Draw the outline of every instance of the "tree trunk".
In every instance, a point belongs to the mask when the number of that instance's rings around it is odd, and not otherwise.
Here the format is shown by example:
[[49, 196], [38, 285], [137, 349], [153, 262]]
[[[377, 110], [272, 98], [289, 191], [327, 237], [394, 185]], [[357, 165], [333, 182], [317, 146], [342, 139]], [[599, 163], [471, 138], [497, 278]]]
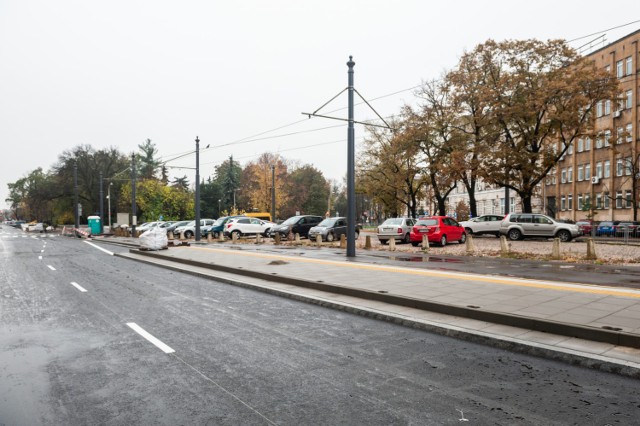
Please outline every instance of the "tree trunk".
[[[522, 200], [523, 208], [523, 213], [532, 213], [532, 201], [531, 194], [522, 195], [524, 194], [519, 194]], [[505, 200], [505, 203], [509, 202], [509, 200]]]

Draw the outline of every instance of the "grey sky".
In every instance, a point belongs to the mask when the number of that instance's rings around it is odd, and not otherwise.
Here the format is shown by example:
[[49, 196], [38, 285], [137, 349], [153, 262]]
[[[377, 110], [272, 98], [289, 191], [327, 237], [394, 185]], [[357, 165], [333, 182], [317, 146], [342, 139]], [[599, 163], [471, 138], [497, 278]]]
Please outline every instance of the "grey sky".
[[[355, 86], [368, 100], [399, 92], [371, 102], [384, 118], [397, 113], [405, 102], [413, 103], [411, 88], [453, 67], [462, 53], [487, 39], [576, 38], [640, 19], [640, 9], [635, 1], [616, 2], [616, 10], [639, 10], [635, 16], [600, 12], [603, 2], [587, 1], [488, 2], [368, 1], [327, 0], [316, 2], [290, 1], [174, 1], [0, 0], [0, 145], [3, 159], [0, 169], [0, 206], [6, 208], [7, 182], [13, 182], [39, 166], [48, 171], [62, 151], [87, 143], [98, 149], [113, 146], [130, 155], [148, 137], [155, 142], [163, 158], [195, 149], [194, 137], [214, 147], [201, 153], [201, 177], [211, 176], [214, 166], [232, 155], [244, 164], [266, 151], [279, 152], [286, 158], [312, 164], [329, 178], [341, 180], [346, 172], [346, 123], [314, 118], [260, 136], [294, 135], [226, 145], [304, 119], [300, 112], [312, 112], [347, 86], [347, 56], [355, 57]], [[639, 28], [638, 23], [606, 33], [608, 43]], [[374, 113], [361, 106], [356, 109], [356, 120], [374, 119]], [[329, 111], [346, 107], [345, 94], [322, 111]], [[194, 167], [193, 155], [168, 165]], [[171, 176], [194, 175], [189, 169], [170, 169]], [[356, 128], [356, 143], [365, 135], [363, 129]], [[594, 36], [571, 44], [576, 47], [590, 41]], [[345, 109], [333, 114], [346, 117]]]

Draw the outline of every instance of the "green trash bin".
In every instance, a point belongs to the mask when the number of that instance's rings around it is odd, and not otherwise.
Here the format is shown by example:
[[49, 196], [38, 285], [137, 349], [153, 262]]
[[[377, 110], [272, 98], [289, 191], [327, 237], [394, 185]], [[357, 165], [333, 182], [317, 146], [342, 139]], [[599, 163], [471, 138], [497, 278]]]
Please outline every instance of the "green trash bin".
[[88, 224], [90, 231], [91, 235], [97, 235], [101, 234], [101, 229], [102, 227], [101, 220], [100, 216], [90, 216], [86, 219], [88, 219]]

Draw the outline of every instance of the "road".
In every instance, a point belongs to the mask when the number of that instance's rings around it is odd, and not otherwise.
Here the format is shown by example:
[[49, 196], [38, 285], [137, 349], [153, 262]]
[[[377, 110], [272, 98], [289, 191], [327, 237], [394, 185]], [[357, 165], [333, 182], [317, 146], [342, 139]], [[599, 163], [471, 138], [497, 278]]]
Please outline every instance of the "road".
[[640, 393], [637, 380], [491, 348], [182, 274], [111, 256], [103, 250], [126, 250], [111, 246], [90, 245], [82, 240], [41, 234], [31, 235], [5, 226], [0, 233], [0, 425], [162, 424], [247, 425], [354, 424], [458, 424], [467, 420], [472, 424], [634, 424], [640, 411]]

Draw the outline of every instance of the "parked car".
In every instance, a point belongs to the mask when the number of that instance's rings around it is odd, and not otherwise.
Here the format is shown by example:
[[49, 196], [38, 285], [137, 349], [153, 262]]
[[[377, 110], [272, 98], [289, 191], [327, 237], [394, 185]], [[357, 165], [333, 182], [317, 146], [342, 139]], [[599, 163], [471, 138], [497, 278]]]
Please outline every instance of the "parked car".
[[500, 228], [501, 222], [504, 216], [500, 215], [494, 215], [490, 214], [476, 217], [466, 221], [458, 222], [464, 227], [467, 234], [479, 235], [486, 234], [490, 234], [499, 237], [500, 235]]
[[[331, 242], [340, 238], [341, 235], [347, 235], [347, 217], [331, 217], [325, 219], [316, 226], [312, 227], [309, 231], [308, 235], [310, 239], [314, 239], [319, 235], [323, 241]], [[359, 235], [361, 227], [359, 224], [355, 224], [355, 238], [357, 239]]]
[[596, 227], [596, 236], [615, 236], [616, 232], [616, 228], [620, 221], [603, 221]]
[[324, 219], [320, 216], [306, 215], [300, 215], [291, 217], [284, 221], [282, 224], [274, 226], [268, 234], [273, 238], [277, 232], [283, 237], [285, 237], [290, 233], [294, 234], [298, 233], [302, 237], [308, 237], [309, 230], [320, 223]]
[[36, 224], [32, 224], [28, 225], [28, 229], [26, 229], [30, 232], [38, 232], [42, 233], [44, 230], [44, 228], [43, 223], [34, 223]]
[[258, 235], [258, 234], [266, 236], [272, 227], [276, 226], [274, 222], [264, 221], [256, 218], [246, 217], [238, 217], [234, 218], [230, 218], [225, 224], [224, 233], [225, 236], [233, 236], [235, 233], [238, 237], [250, 235]]
[[213, 238], [218, 238], [224, 231], [226, 223], [233, 218], [242, 217], [244, 216], [235, 215], [237, 216], [226, 216], [218, 218], [212, 225], [205, 230], [203, 234], [205, 237], [209, 234], [211, 234]]
[[410, 235], [412, 227], [416, 224], [415, 219], [409, 218], [391, 218], [384, 221], [377, 229], [377, 236], [381, 244], [386, 244], [391, 239], [398, 240], [407, 243], [411, 243]]
[[167, 234], [168, 233], [173, 233], [175, 229], [179, 227], [184, 226], [190, 223], [192, 221], [186, 220], [182, 221], [180, 221], [174, 222], [170, 225], [166, 227]]
[[156, 221], [154, 222], [148, 222], [144, 223], [136, 228], [137, 231], [141, 232], [141, 233], [159, 226], [163, 224], [165, 222], [161, 221]]
[[[175, 237], [180, 237], [181, 232], [184, 232], [184, 238], [190, 238], [195, 235], [195, 230], [196, 220], [192, 220], [186, 225], [180, 226], [174, 229], [173, 233]], [[200, 223], [201, 231], [202, 236], [202, 230], [204, 227], [213, 225], [214, 221], [213, 219], [201, 219]]]
[[464, 227], [452, 218], [447, 216], [431, 216], [417, 221], [411, 230], [410, 239], [413, 246], [418, 246], [422, 241], [424, 235], [427, 235], [429, 243], [437, 243], [444, 247], [450, 241], [457, 241], [461, 244], [466, 243], [466, 232]]
[[620, 237], [628, 236], [631, 237], [636, 237], [639, 230], [638, 226], [639, 226], [640, 222], [632, 221], [621, 222], [615, 227], [615, 236]]
[[511, 240], [519, 240], [530, 237], [559, 238], [561, 241], [566, 242], [582, 234], [577, 224], [561, 223], [543, 214], [521, 213], [510, 213], [502, 220], [500, 231], [502, 235], [506, 235]]
[[594, 229], [594, 225], [593, 221], [589, 220], [581, 220], [577, 222], [576, 222], [583, 236], [584, 235], [589, 235], [591, 234], [593, 229]]

